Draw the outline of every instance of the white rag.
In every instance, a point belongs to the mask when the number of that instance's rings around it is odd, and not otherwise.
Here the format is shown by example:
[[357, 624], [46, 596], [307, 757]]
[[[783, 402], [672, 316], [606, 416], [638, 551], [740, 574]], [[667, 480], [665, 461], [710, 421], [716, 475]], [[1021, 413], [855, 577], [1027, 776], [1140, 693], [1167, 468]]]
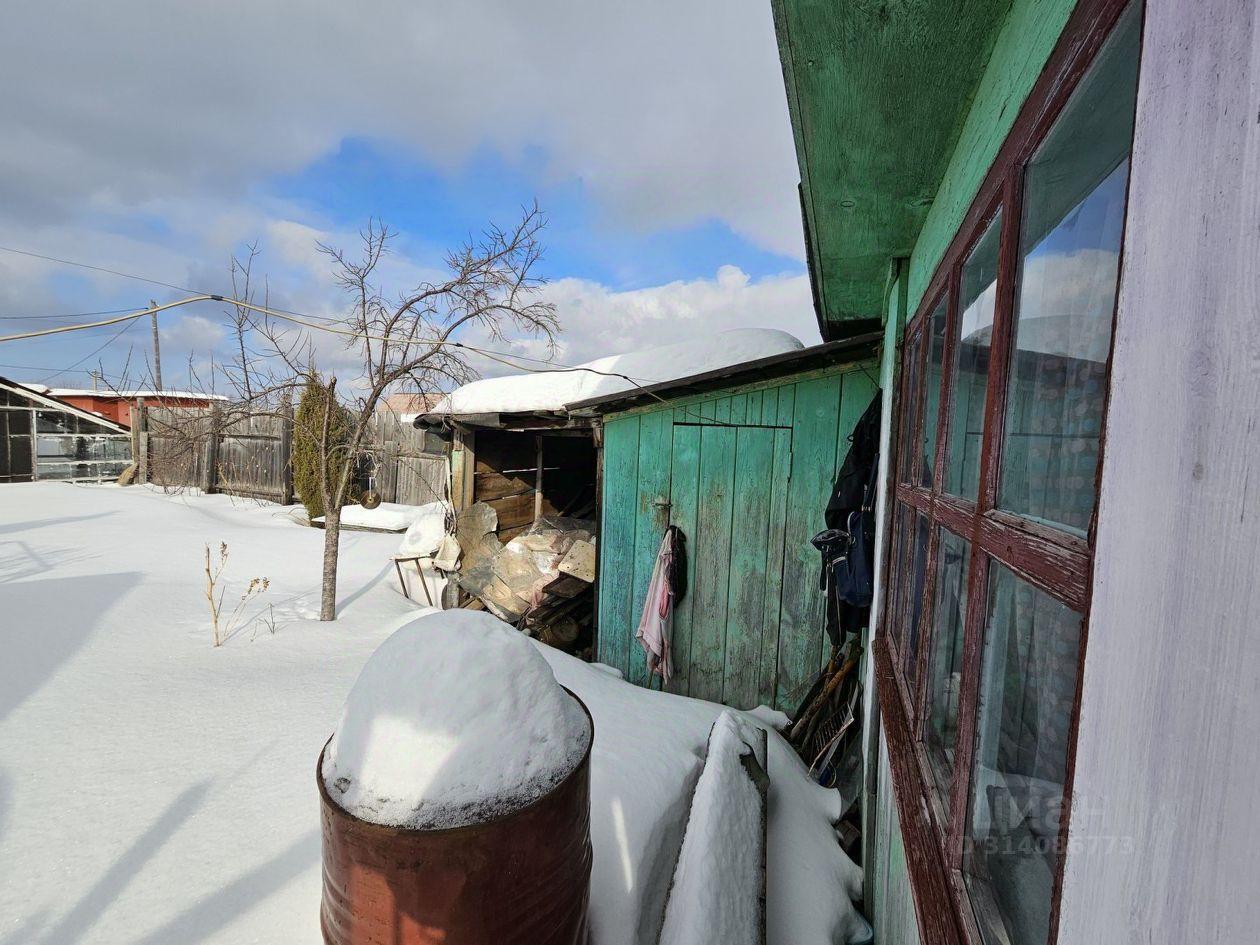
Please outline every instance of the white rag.
[[670, 645], [669, 641], [675, 594], [669, 580], [674, 553], [673, 530], [667, 530], [655, 562], [636, 636], [645, 653], [650, 674], [660, 675], [663, 684], [669, 681], [671, 674]]

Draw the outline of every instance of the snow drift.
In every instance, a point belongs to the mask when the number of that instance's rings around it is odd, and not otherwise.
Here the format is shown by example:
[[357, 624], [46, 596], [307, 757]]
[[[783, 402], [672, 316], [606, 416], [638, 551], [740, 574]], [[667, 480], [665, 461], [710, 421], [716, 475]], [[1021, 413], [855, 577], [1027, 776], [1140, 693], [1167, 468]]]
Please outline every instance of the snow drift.
[[764, 891], [765, 831], [765, 799], [744, 758], [752, 755], [761, 778], [765, 779], [765, 738], [751, 720], [730, 709], [719, 715], [710, 734], [706, 762], [696, 788], [665, 914], [659, 945], [758, 945], [762, 940], [762, 896]]
[[[535, 642], [559, 682], [582, 698], [594, 719], [595, 737], [591, 752], [591, 836], [594, 853], [591, 893], [591, 942], [603, 945], [657, 945], [671, 879], [680, 851], [710, 729], [726, 707], [697, 699], [653, 691], [625, 682], [614, 668], [590, 663]], [[746, 717], [768, 730], [767, 770], [770, 777], [766, 853], [767, 945], [840, 945], [868, 940], [870, 927], [851, 903], [862, 896], [862, 873], [839, 846], [834, 827], [841, 814], [840, 795], [811, 781], [804, 764], [785, 740], [762, 721], [767, 712]]]

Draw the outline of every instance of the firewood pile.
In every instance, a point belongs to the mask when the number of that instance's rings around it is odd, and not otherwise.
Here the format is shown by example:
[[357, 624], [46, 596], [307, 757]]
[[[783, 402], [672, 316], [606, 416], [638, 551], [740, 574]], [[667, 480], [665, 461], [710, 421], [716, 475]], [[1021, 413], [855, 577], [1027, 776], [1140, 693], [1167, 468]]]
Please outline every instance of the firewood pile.
[[464, 556], [455, 580], [469, 599], [463, 606], [482, 607], [545, 643], [570, 652], [579, 652], [590, 644], [593, 615], [593, 586], [596, 568], [596, 542], [593, 522], [582, 517], [543, 516], [525, 531], [504, 544], [496, 537], [496, 512], [487, 503], [476, 503], [457, 516], [457, 537]]

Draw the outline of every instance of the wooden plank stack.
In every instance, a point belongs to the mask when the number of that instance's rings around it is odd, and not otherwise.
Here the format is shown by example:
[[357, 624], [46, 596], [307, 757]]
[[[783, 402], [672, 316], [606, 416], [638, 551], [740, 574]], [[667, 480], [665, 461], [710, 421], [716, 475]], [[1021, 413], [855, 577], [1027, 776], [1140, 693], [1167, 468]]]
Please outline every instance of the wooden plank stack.
[[596, 550], [592, 523], [582, 519], [545, 516], [503, 545], [495, 535], [497, 512], [489, 503], [475, 503], [456, 518], [460, 544], [465, 547], [464, 559], [457, 579], [462, 590], [471, 597], [464, 605], [483, 606], [497, 616], [550, 645], [575, 653], [589, 644], [592, 637]]

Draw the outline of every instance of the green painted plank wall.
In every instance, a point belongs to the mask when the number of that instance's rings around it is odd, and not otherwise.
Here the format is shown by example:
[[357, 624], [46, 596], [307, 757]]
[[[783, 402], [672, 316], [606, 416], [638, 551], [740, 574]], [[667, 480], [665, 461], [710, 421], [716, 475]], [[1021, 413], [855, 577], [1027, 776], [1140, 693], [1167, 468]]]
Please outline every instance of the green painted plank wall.
[[781, 605], [776, 705], [786, 707], [800, 700], [819, 664], [823, 636], [823, 599], [818, 590], [819, 554], [809, 543], [809, 538], [824, 527], [823, 510], [835, 479], [839, 413], [843, 382], [841, 376], [826, 376], [797, 384], [793, 422], [793, 460], [786, 518], [787, 540], [783, 564], [783, 597]]
[[775, 465], [776, 430], [757, 426], [746, 426], [736, 429], [733, 505], [737, 521], [743, 524], [735, 530], [741, 539], [732, 543], [729, 572], [741, 578], [729, 582], [726, 615], [722, 701], [741, 706], [753, 706], [759, 703], [758, 673], [762, 639], [767, 635], [764, 628], [766, 579], [768, 568], [768, 538], [770, 530], [772, 473]]
[[[673, 410], [673, 458], [680, 470], [672, 476], [670, 492], [671, 519], [688, 536], [695, 536], [698, 517], [699, 469], [701, 426], [686, 425], [690, 420], [683, 408]], [[671, 644], [673, 648], [675, 676], [671, 681], [671, 690], [684, 693], [689, 692], [692, 631], [695, 595], [687, 594], [675, 609]], [[614, 606], [608, 612], [619, 628], [628, 619], [631, 627], [637, 627], [637, 615]], [[687, 587], [695, 586], [695, 555], [687, 555]], [[621, 422], [627, 428], [634, 427], [636, 419]], [[605, 610], [601, 607], [600, 626], [605, 626], [602, 616]], [[605, 635], [601, 633], [601, 660]], [[695, 470], [695, 475], [687, 474], [683, 470]]]
[[[634, 577], [635, 519], [638, 497], [638, 475], [639, 423], [605, 427], [603, 445], [603, 502], [606, 511], [602, 516], [598, 545], [600, 550], [599, 589], [598, 596], [600, 613], [628, 613], [631, 607]], [[627, 667], [627, 652], [637, 621], [627, 632], [602, 638], [600, 644], [600, 660], [625, 671]]]
[[[638, 486], [634, 499], [633, 524], [634, 548], [643, 548], [659, 541], [668, 521], [668, 506], [670, 483], [670, 461], [673, 427], [669, 410], [643, 418], [639, 426], [636, 471]], [[645, 600], [655, 561], [655, 555], [636, 555], [631, 562], [631, 600]], [[643, 660], [630, 660], [627, 679], [645, 685], [648, 680], [646, 665]]]
[[604, 476], [600, 546], [598, 657], [640, 685], [648, 684], [644, 658], [634, 638], [663, 529], [673, 520], [688, 537], [689, 592], [675, 616], [672, 641], [676, 673], [669, 690], [744, 707], [767, 703], [792, 710], [826, 655], [822, 600], [818, 590], [819, 558], [808, 539], [824, 527], [823, 511], [853, 427], [875, 393], [875, 362], [854, 367], [830, 369], [608, 416], [604, 426]]
[[1075, 0], [1014, 0], [997, 38], [940, 185], [916, 241], [910, 260], [908, 303], [913, 315], [939, 262], [958, 229], [1017, 114], [1050, 55], [1075, 5]]

